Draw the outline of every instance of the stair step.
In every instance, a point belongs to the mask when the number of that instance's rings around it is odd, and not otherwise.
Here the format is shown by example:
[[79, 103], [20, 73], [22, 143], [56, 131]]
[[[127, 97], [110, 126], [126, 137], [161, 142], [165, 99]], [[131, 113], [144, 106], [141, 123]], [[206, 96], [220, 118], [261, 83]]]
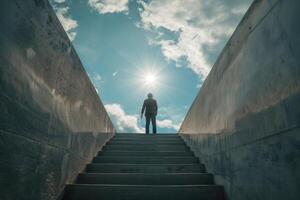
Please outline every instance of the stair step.
[[155, 174], [133, 173], [83, 173], [78, 176], [77, 183], [82, 184], [115, 184], [138, 185], [180, 185], [203, 184], [208, 185], [213, 184], [213, 175], [208, 173], [169, 173]]
[[204, 165], [200, 164], [110, 164], [98, 163], [96, 164], [92, 163], [94, 164], [88, 164], [86, 168], [86, 172], [93, 173], [176, 173], [204, 173], [205, 171]]
[[162, 156], [166, 156], [170, 157], [175, 156], [192, 156], [195, 154], [191, 151], [128, 151], [110, 150], [104, 150], [98, 152], [98, 156], [119, 156], [142, 156], [146, 157], [151, 156], [158, 156], [156, 157]]
[[121, 144], [123, 143], [117, 143], [113, 142], [111, 143], [106, 143], [105, 147], [106, 146], [111, 146], [109, 145], [116, 146], [183, 146], [187, 147], [185, 143], [164, 143], [160, 142], [156, 143], [155, 142], [151, 143], [125, 143]]
[[128, 139], [135, 140], [182, 140], [182, 138], [178, 136], [173, 136], [175, 137], [169, 136], [165, 137], [161, 136], [149, 136], [143, 135], [145, 136], [115, 136], [111, 139], [126, 139], [130, 140]]
[[108, 146], [108, 144], [111, 145], [151, 145], [155, 144], [160, 145], [185, 145], [184, 141], [179, 141], [181, 140], [177, 141], [148, 141], [150, 140], [142, 141], [144, 140], [138, 141], [116, 141], [112, 140], [107, 143]]
[[187, 146], [183, 145], [106, 145], [108, 146], [104, 146], [103, 149], [108, 150], [126, 150], [143, 151], [162, 151], [166, 150], [173, 151], [189, 151], [189, 149]]
[[152, 186], [146, 185], [104, 185], [75, 184], [71, 185], [67, 185], [65, 192], [64, 200], [97, 200], [101, 199], [108, 200], [155, 200], [164, 200], [168, 199], [177, 200], [187, 200], [185, 199], [194, 200], [223, 200], [223, 188], [219, 186], [211, 185], [198, 185], [180, 186], [150, 185]]
[[121, 134], [113, 136], [113, 138], [124, 139], [181, 139], [181, 137], [177, 135], [170, 136], [156, 135], [147, 135], [143, 134], [137, 135], [124, 135]]
[[176, 157], [153, 157], [133, 156], [101, 156], [99, 157], [94, 157], [93, 162], [94, 163], [130, 163], [135, 164], [133, 163], [140, 164], [152, 164], [150, 163], [157, 164], [182, 164], [197, 163], [199, 162], [197, 158], [192, 156]]
[[183, 139], [181, 137], [169, 138], [151, 137], [136, 137], [132, 138], [124, 137], [114, 137], [110, 140], [113, 141], [183, 141]]
[[161, 137], [159, 138], [168, 137], [170, 138], [175, 137], [181, 137], [177, 134], [148, 134], [140, 133], [142, 134], [137, 133], [139, 134], [129, 133], [124, 133], [118, 134], [118, 133], [113, 136], [115, 137]]

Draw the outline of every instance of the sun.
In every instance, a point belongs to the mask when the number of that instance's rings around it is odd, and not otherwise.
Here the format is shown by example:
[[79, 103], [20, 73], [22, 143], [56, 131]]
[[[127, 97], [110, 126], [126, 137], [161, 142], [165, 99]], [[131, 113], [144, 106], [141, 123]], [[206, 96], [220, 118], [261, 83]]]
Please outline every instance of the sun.
[[136, 85], [136, 89], [138, 89], [146, 93], [152, 92], [155, 93], [159, 92], [160, 89], [162, 85], [163, 74], [161, 72], [161, 68], [158, 66], [144, 65], [144, 67], [138, 68], [134, 74], [135, 78], [131, 80], [134, 80], [134, 84]]
[[148, 73], [147, 75], [146, 73], [145, 80], [145, 84], [149, 86], [155, 86], [156, 85], [157, 77], [158, 79], [157, 75], [156, 75], [152, 73]]

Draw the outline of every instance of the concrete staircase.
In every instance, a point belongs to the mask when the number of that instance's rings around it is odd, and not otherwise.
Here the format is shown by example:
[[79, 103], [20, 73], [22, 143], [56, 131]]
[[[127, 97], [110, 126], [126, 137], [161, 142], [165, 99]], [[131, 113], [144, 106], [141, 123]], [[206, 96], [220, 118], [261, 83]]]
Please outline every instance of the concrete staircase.
[[213, 179], [213, 175], [205, 172], [205, 168], [194, 155], [185, 144], [183, 140], [176, 134], [153, 135], [137, 134], [116, 134], [104, 147], [93, 160], [91, 164], [87, 165], [85, 172], [79, 175], [76, 184], [67, 185], [63, 198], [63, 200], [164, 200], [168, 199], [177, 200], [220, 200], [224, 199], [223, 190], [221, 186], [214, 185]]

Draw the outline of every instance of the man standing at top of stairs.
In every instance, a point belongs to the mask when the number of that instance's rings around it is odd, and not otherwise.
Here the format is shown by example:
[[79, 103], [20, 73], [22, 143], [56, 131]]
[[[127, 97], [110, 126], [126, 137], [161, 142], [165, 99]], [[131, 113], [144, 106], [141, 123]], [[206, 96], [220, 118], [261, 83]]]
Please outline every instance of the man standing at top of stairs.
[[158, 108], [157, 103], [155, 99], [153, 99], [153, 97], [152, 93], [147, 94], [148, 98], [144, 100], [144, 101], [141, 112], [141, 119], [143, 116], [145, 110], [146, 126], [146, 134], [149, 134], [149, 130], [150, 120], [151, 120], [153, 132], [153, 134], [156, 134], [156, 117]]

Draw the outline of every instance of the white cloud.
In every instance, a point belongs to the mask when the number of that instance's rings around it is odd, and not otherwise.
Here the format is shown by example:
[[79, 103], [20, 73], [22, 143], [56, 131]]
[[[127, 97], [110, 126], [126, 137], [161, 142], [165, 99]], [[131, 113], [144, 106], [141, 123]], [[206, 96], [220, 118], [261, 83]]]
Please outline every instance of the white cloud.
[[112, 75], [112, 76], [116, 76], [118, 73], [118, 71], [115, 71]]
[[117, 130], [123, 132], [128, 132], [143, 133], [144, 131], [138, 124], [138, 116], [136, 115], [127, 115], [120, 104], [106, 104], [105, 107], [108, 113], [111, 117], [112, 119], [115, 123]]
[[93, 78], [95, 81], [101, 81], [102, 79], [101, 75], [97, 73], [96, 72]]
[[[108, 113], [111, 117], [116, 127], [119, 132], [125, 132], [144, 133], [145, 129], [140, 125], [139, 120], [139, 115], [132, 115], [126, 114], [126, 113], [123, 108], [120, 104], [106, 104], [105, 107]], [[157, 119], [157, 127], [161, 128], [172, 129], [176, 132], [179, 128], [181, 123], [176, 123], [170, 119], [165, 119], [161, 120]]]
[[170, 119], [175, 124], [181, 124], [185, 115], [187, 107], [183, 106], [184, 107], [173, 106], [175, 105], [171, 105], [167, 106], [164, 106], [159, 108], [158, 118], [163, 119]]
[[50, 2], [54, 9], [58, 18], [67, 34], [70, 40], [73, 41], [75, 38], [77, 34], [76, 30], [78, 26], [78, 24], [76, 20], [72, 19], [69, 13], [69, 7], [65, 5], [66, 1], [67, 0], [50, 0]]
[[79, 26], [78, 25], [77, 21], [71, 18], [68, 14], [69, 7], [59, 7], [61, 8], [56, 8], [56, 14], [62, 25], [67, 33], [70, 40], [73, 41], [75, 38], [77, 33], [75, 29]]
[[166, 119], [164, 120], [157, 120], [157, 126], [161, 128], [164, 128], [173, 129], [177, 131], [180, 127], [180, 124], [175, 124], [172, 120]]
[[62, 3], [66, 2], [66, 0], [52, 0], [56, 3]]
[[102, 77], [101, 75], [97, 73], [93, 73], [92, 77], [88, 72], [88, 76], [89, 76], [92, 83], [97, 93], [99, 94], [99, 91], [102, 86], [103, 81], [104, 82]]
[[[238, 21], [245, 12], [250, 3], [250, 0], [236, 1], [229, 3], [222, 0], [209, 1], [205, 0], [153, 0], [147, 3], [143, 0], [138, 0], [142, 8], [140, 11], [141, 21], [141, 26], [148, 30], [157, 32], [157, 37], [150, 42], [151, 44], [160, 45], [163, 55], [169, 60], [174, 60], [180, 67], [180, 61], [185, 60], [188, 62], [188, 67], [201, 77], [206, 77], [212, 67], [208, 57], [209, 51], [213, 51], [220, 43], [229, 38], [233, 32]], [[178, 37], [173, 39], [165, 37], [161, 28], [164, 28]], [[232, 16], [240, 16], [236, 18]]]
[[101, 14], [112, 13], [118, 13], [123, 12], [127, 13], [128, 11], [128, 0], [89, 0], [88, 3], [89, 6]]

